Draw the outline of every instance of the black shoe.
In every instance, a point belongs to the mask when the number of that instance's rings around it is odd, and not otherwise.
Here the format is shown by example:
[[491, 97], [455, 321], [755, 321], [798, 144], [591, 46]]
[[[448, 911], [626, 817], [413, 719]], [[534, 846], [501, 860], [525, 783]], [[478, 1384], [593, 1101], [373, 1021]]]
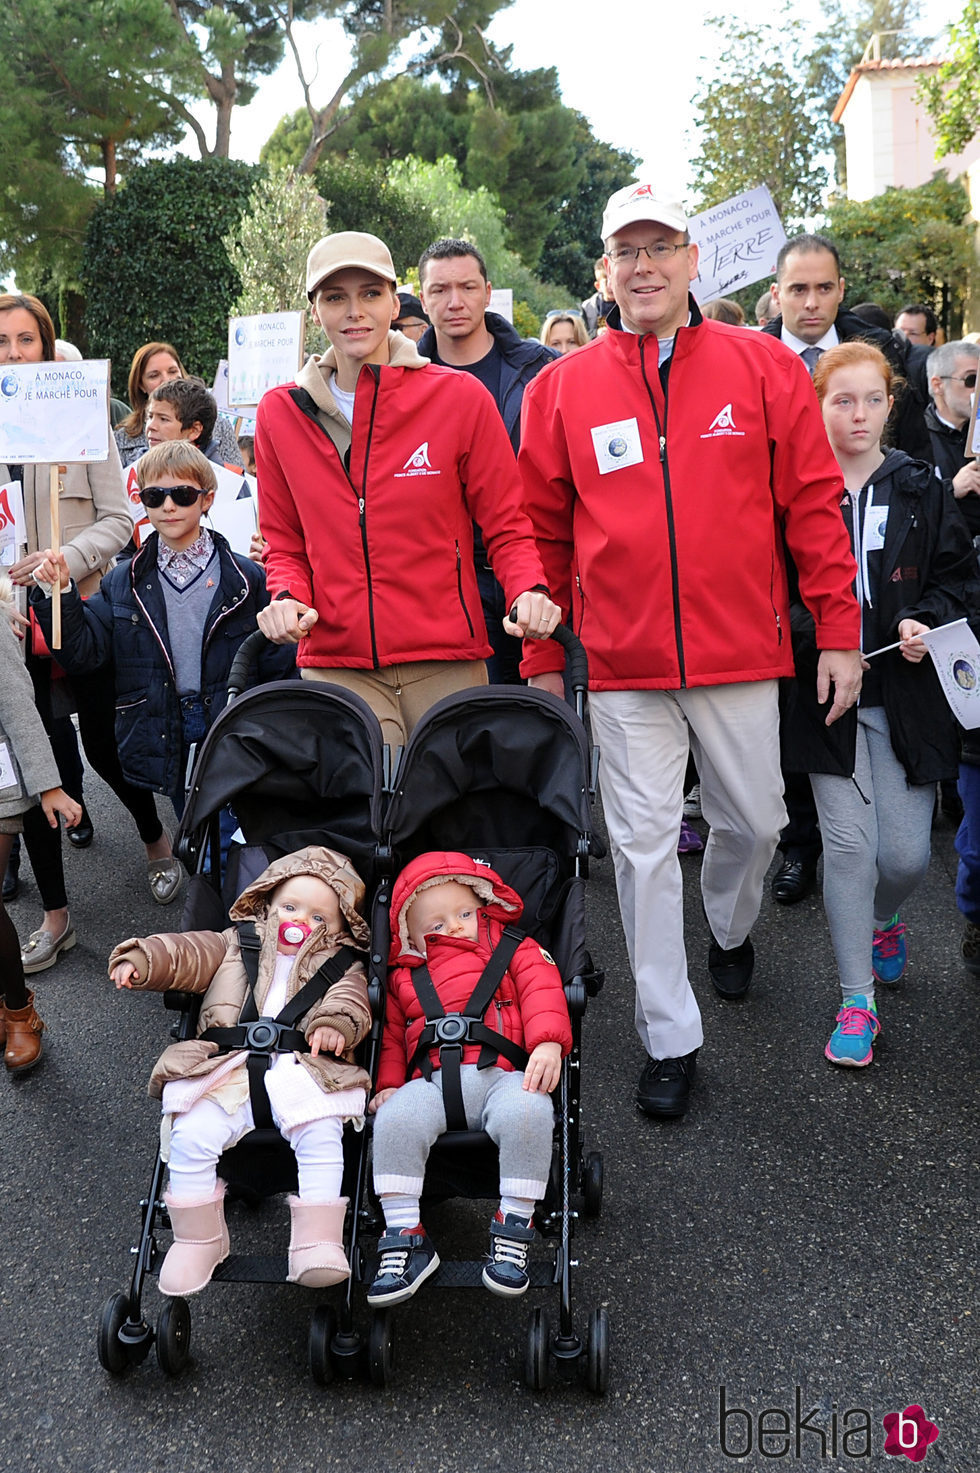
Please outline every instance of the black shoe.
[[771, 884], [772, 898], [780, 904], [789, 905], [794, 904], [802, 900], [812, 892], [816, 884], [816, 863], [811, 864], [799, 858], [786, 858], [776, 872]]
[[82, 808], [82, 816], [79, 822], [75, 827], [66, 829], [69, 841], [75, 849], [84, 849], [91, 845], [94, 835], [94, 828], [89, 814], [83, 803]]
[[744, 996], [751, 983], [754, 966], [754, 949], [749, 936], [740, 945], [727, 950], [712, 939], [708, 955], [708, 969], [717, 993], [726, 1000], [736, 1000]]
[[16, 898], [20, 888], [19, 875], [21, 857], [18, 849], [13, 849], [9, 856], [2, 884], [2, 898], [3, 902], [11, 901]]
[[698, 1049], [684, 1056], [659, 1060], [649, 1059], [642, 1072], [639, 1080], [636, 1099], [638, 1107], [646, 1114], [656, 1118], [676, 1118], [682, 1116], [687, 1110], [691, 1088], [695, 1078]]

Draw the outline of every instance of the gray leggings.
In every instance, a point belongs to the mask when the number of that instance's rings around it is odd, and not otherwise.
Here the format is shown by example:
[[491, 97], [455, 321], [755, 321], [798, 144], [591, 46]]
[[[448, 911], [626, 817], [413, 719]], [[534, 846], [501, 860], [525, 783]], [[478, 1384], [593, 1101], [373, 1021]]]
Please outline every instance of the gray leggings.
[[910, 785], [891, 745], [887, 720], [882, 707], [859, 708], [854, 780], [823, 774], [810, 774], [824, 847], [824, 903], [844, 997], [872, 991], [871, 960], [873, 928], [884, 928], [926, 874], [928, 868], [935, 784]]
[[[550, 1167], [554, 1111], [550, 1095], [523, 1090], [523, 1072], [463, 1065], [460, 1069], [464, 1107], [469, 1128], [485, 1130], [499, 1147], [501, 1194], [537, 1201], [544, 1196]], [[397, 1193], [418, 1197], [422, 1191], [426, 1162], [433, 1142], [446, 1130], [441, 1071], [435, 1071], [430, 1082], [420, 1078], [405, 1083], [379, 1107], [375, 1120], [373, 1145], [375, 1189], [379, 1195]]]

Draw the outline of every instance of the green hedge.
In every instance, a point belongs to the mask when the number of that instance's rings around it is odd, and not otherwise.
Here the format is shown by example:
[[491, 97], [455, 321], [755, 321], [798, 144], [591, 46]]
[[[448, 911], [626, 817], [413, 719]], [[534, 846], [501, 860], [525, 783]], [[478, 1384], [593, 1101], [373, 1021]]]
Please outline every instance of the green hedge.
[[261, 167], [236, 161], [178, 159], [171, 162], [153, 161], [130, 172], [115, 197], [97, 206], [86, 232], [81, 271], [86, 297], [86, 328], [91, 355], [111, 358], [113, 391], [123, 397], [132, 356], [143, 343], [157, 339], [174, 342], [188, 371], [212, 381], [218, 361], [227, 355], [227, 321], [242, 285], [229, 260], [221, 239], [238, 226]]

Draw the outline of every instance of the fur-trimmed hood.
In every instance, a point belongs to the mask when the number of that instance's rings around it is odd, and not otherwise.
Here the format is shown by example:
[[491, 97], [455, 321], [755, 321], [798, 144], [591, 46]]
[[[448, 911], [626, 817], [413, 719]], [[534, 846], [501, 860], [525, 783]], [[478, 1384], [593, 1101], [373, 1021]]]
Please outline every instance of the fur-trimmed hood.
[[335, 891], [355, 945], [362, 950], [367, 950], [370, 940], [369, 929], [361, 914], [365, 897], [365, 886], [347, 857], [323, 846], [310, 846], [275, 860], [243, 891], [229, 911], [230, 920], [265, 919], [268, 914], [271, 895], [282, 882], [297, 875], [309, 875], [327, 883]]
[[416, 961], [419, 955], [412, 947], [407, 928], [407, 913], [412, 902], [420, 892], [437, 884], [453, 881], [469, 886], [477, 895], [482, 911], [503, 924], [518, 921], [523, 911], [523, 902], [516, 892], [485, 862], [458, 851], [432, 851], [420, 855], [403, 870], [394, 884], [391, 909], [392, 940], [389, 960], [391, 965]]

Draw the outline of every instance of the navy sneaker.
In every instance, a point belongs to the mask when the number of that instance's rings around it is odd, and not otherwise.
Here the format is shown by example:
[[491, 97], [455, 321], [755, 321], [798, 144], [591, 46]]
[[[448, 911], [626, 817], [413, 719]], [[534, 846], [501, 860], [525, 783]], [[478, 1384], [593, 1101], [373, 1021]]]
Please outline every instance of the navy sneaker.
[[397, 1305], [411, 1298], [424, 1281], [438, 1269], [440, 1260], [434, 1246], [420, 1225], [413, 1229], [403, 1229], [400, 1233], [383, 1235], [378, 1241], [379, 1261], [378, 1270], [367, 1294], [367, 1303], [375, 1307], [387, 1307]]
[[534, 1227], [512, 1213], [503, 1218], [498, 1210], [490, 1225], [490, 1258], [482, 1273], [483, 1284], [492, 1292], [507, 1297], [516, 1297], [524, 1294], [529, 1286], [528, 1265], [531, 1245], [535, 1236]]

